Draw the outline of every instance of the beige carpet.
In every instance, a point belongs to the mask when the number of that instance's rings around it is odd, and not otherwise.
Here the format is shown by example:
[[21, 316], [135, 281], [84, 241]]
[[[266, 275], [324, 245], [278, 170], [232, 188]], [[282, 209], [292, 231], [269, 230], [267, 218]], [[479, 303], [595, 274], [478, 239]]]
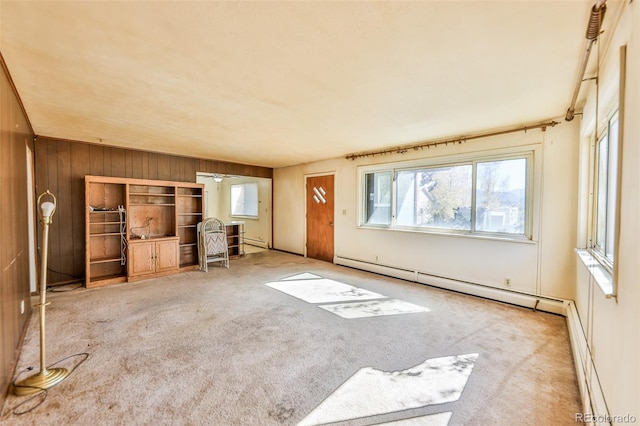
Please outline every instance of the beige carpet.
[[[90, 355], [64, 382], [49, 390], [43, 403], [25, 414], [13, 415], [14, 408], [27, 398], [8, 396], [0, 421], [10, 425], [129, 425], [133, 424], [242, 425], [312, 424], [334, 418], [341, 424], [447, 425], [574, 425], [575, 414], [581, 411], [565, 318], [475, 298], [274, 251], [264, 251], [233, 260], [229, 269], [211, 267], [208, 273], [196, 271], [168, 277], [87, 290], [49, 293], [47, 316], [47, 364], [84, 352]], [[267, 285], [303, 273], [352, 286], [363, 292], [374, 292], [394, 302], [394, 309], [410, 304], [424, 309], [348, 319]], [[38, 316], [33, 314], [16, 372], [39, 365]], [[435, 387], [440, 368], [449, 386], [457, 386], [455, 390]], [[60, 363], [70, 369], [80, 362], [78, 355]]]

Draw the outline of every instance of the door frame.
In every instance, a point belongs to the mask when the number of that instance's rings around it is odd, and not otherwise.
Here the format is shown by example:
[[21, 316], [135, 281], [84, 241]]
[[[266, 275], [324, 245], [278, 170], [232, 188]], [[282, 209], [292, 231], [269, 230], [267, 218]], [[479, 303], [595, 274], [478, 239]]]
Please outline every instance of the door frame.
[[[328, 176], [333, 176], [334, 184], [333, 196], [334, 200], [333, 223], [333, 256], [335, 260], [336, 254], [335, 246], [336, 210], [336, 194], [337, 190], [336, 179], [336, 174], [335, 170], [330, 172], [321, 172], [305, 174], [304, 177], [303, 191], [304, 197], [304, 226], [303, 232], [304, 238], [303, 242], [304, 252], [304, 258], [308, 257], [307, 248], [307, 202], [306, 202], [308, 182], [309, 178]], [[336, 263], [333, 260], [332, 263]]]
[[37, 254], [37, 239], [36, 235], [37, 227], [36, 211], [35, 200], [36, 196], [35, 192], [34, 165], [34, 151], [25, 139], [26, 153], [27, 183], [28, 229], [29, 251], [28, 255], [29, 263], [29, 279], [30, 293], [34, 294], [38, 292], [37, 285], [37, 281], [38, 275], [36, 262]]

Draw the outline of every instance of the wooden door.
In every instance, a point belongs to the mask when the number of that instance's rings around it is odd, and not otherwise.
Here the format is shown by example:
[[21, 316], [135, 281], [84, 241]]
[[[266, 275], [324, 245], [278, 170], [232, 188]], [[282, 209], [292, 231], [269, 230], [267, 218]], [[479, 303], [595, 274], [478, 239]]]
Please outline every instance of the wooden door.
[[160, 272], [174, 270], [178, 270], [178, 260], [179, 256], [178, 249], [178, 240], [170, 240], [168, 241], [160, 241], [156, 242], [156, 272]]
[[306, 204], [307, 214], [306, 221], [307, 223], [306, 228], [307, 240], [306, 244], [307, 252], [307, 257], [333, 262], [334, 252], [334, 175], [327, 175], [325, 176], [308, 177], [306, 187]]
[[151, 242], [134, 242], [136, 243], [129, 242], [128, 259], [128, 275], [132, 276], [150, 274], [155, 272], [155, 261], [154, 257], [155, 247], [155, 243]]

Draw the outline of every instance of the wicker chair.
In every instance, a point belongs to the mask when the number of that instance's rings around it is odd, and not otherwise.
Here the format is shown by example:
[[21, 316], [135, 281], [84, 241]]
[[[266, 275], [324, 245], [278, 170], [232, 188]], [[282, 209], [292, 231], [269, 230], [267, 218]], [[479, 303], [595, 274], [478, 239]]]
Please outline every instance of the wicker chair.
[[229, 260], [227, 238], [225, 224], [220, 220], [216, 218], [208, 218], [197, 224], [199, 265], [199, 269], [203, 271], [208, 271], [208, 264], [214, 262], [219, 262], [228, 269], [229, 267]]

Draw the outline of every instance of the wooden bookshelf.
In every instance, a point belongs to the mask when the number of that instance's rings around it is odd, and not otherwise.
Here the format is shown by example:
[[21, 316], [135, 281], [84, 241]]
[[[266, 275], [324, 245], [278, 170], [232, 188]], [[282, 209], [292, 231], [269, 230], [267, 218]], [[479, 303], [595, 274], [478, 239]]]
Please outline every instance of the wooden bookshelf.
[[176, 273], [182, 270], [198, 269], [196, 226], [202, 219], [203, 185], [195, 183], [89, 176], [85, 176], [86, 223], [86, 287], [94, 287]]

